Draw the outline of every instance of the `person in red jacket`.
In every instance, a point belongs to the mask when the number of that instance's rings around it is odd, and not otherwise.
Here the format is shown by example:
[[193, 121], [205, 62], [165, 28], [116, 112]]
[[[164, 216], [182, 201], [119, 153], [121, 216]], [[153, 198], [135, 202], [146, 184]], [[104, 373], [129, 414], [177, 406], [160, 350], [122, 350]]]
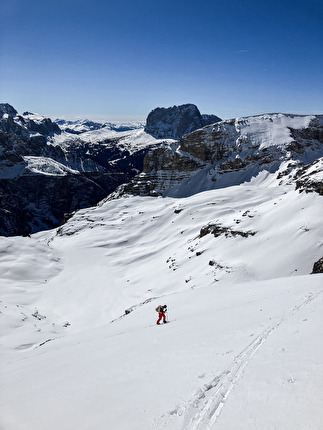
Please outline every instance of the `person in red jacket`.
[[163, 323], [167, 323], [166, 318], [167, 305], [161, 305], [157, 307], [156, 310], [159, 314], [159, 317], [157, 321], [157, 325], [159, 325], [161, 320], [163, 319]]

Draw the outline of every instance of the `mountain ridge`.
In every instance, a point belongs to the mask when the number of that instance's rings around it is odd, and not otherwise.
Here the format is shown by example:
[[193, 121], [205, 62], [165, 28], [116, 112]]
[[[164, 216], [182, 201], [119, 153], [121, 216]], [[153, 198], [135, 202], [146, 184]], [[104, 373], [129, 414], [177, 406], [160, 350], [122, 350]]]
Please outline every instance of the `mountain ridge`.
[[[184, 136], [175, 144], [166, 145], [153, 151], [149, 151], [144, 160], [144, 168], [142, 173], [134, 177], [130, 183], [124, 186], [124, 192], [146, 195], [170, 195], [174, 196], [187, 195], [204, 190], [220, 188], [224, 186], [237, 185], [242, 182], [247, 181], [263, 171], [276, 172], [282, 180], [297, 174], [297, 169], [314, 162], [323, 156], [323, 116], [317, 115], [269, 114], [226, 120], [204, 127]], [[193, 188], [189, 185], [193, 179], [194, 175], [200, 175], [200, 188]]]
[[[0, 111], [0, 192], [2, 196], [0, 203], [1, 235], [24, 235], [59, 225], [78, 209], [94, 205], [108, 196], [112, 198], [127, 193], [156, 196], [167, 195], [181, 197], [205, 190], [235, 185], [250, 180], [262, 172], [277, 172], [280, 182], [293, 181], [298, 189], [322, 192], [321, 164], [323, 135], [322, 115], [267, 114], [221, 121], [215, 116], [208, 116], [208, 120], [217, 118], [217, 122], [197, 129], [187, 134], [183, 132], [202, 123], [202, 116], [196, 106], [191, 104], [170, 108], [157, 108], [151, 113], [158, 112], [158, 121], [150, 123], [158, 128], [160, 124], [164, 124], [161, 129], [163, 137], [170, 124], [169, 118], [176, 119], [173, 126], [178, 130], [179, 124], [182, 131], [178, 139], [156, 138], [137, 125], [130, 129], [114, 129], [110, 123], [75, 123], [84, 127], [73, 133], [62, 131], [56, 123], [40, 115], [27, 112], [20, 115], [10, 104], [0, 104]], [[189, 118], [197, 118], [197, 122], [190, 123]], [[310, 167], [316, 159], [315, 168]], [[199, 180], [193, 178], [197, 175]]]

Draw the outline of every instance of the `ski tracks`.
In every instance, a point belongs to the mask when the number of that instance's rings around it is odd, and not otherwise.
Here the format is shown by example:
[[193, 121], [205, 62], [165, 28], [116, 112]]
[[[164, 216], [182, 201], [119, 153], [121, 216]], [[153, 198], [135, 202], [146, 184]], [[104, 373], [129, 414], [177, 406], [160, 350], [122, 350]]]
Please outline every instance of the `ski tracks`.
[[294, 315], [299, 309], [313, 301], [323, 290], [316, 293], [311, 294], [300, 304], [295, 306], [290, 312], [283, 316], [276, 323], [269, 326], [264, 330], [242, 351], [236, 356], [230, 369], [217, 376], [210, 382], [196, 392], [184, 407], [177, 408], [169, 413], [172, 415], [185, 415], [182, 430], [204, 430], [211, 429], [218, 419], [225, 404], [232, 390], [237, 383], [247, 365], [263, 344], [273, 332], [279, 328], [282, 323]]

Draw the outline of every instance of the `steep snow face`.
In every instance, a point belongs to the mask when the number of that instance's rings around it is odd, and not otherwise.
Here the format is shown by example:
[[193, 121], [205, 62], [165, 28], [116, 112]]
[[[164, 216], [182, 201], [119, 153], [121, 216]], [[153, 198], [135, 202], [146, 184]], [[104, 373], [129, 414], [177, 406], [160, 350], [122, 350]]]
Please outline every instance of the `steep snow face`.
[[302, 129], [307, 128], [315, 116], [305, 116], [281, 114], [272, 114], [270, 115], [263, 115], [246, 118], [237, 118], [235, 121], [235, 127], [240, 136], [242, 141], [247, 141], [252, 143], [252, 145], [259, 147], [260, 150], [274, 146], [279, 147], [284, 147], [293, 142], [290, 129]]

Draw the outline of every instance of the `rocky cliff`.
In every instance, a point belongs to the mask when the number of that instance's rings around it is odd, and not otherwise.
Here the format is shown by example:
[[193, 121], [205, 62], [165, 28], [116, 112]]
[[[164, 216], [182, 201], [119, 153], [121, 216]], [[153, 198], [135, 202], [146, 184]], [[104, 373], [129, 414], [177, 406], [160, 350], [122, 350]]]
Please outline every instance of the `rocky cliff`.
[[157, 138], [161, 138], [180, 139], [183, 135], [203, 127], [203, 126], [220, 121], [220, 118], [214, 115], [201, 114], [197, 106], [190, 104], [183, 104], [185, 105], [175, 106], [167, 108], [157, 108], [150, 112], [147, 119], [145, 131]]
[[0, 104], [0, 235], [27, 235], [33, 232], [54, 227], [60, 225], [69, 214], [77, 209], [94, 205], [113, 191], [119, 185], [130, 180], [143, 166], [143, 159], [148, 147], [155, 145], [155, 138], [135, 147], [126, 144], [127, 132], [119, 133], [114, 131], [94, 128], [93, 133], [102, 133], [97, 136], [85, 133], [76, 135], [62, 132], [59, 126], [48, 118], [27, 112], [20, 114], [9, 104]]
[[124, 188], [125, 192], [153, 195], [187, 196], [205, 190], [240, 184], [260, 175], [264, 177], [271, 173], [276, 175], [277, 183], [293, 181], [298, 188], [321, 192], [322, 186], [321, 175], [323, 151], [323, 116], [308, 116], [277, 114], [270, 114], [252, 117], [240, 118], [218, 122], [183, 136], [178, 143], [169, 144], [148, 153], [145, 158], [143, 172], [137, 176]]

